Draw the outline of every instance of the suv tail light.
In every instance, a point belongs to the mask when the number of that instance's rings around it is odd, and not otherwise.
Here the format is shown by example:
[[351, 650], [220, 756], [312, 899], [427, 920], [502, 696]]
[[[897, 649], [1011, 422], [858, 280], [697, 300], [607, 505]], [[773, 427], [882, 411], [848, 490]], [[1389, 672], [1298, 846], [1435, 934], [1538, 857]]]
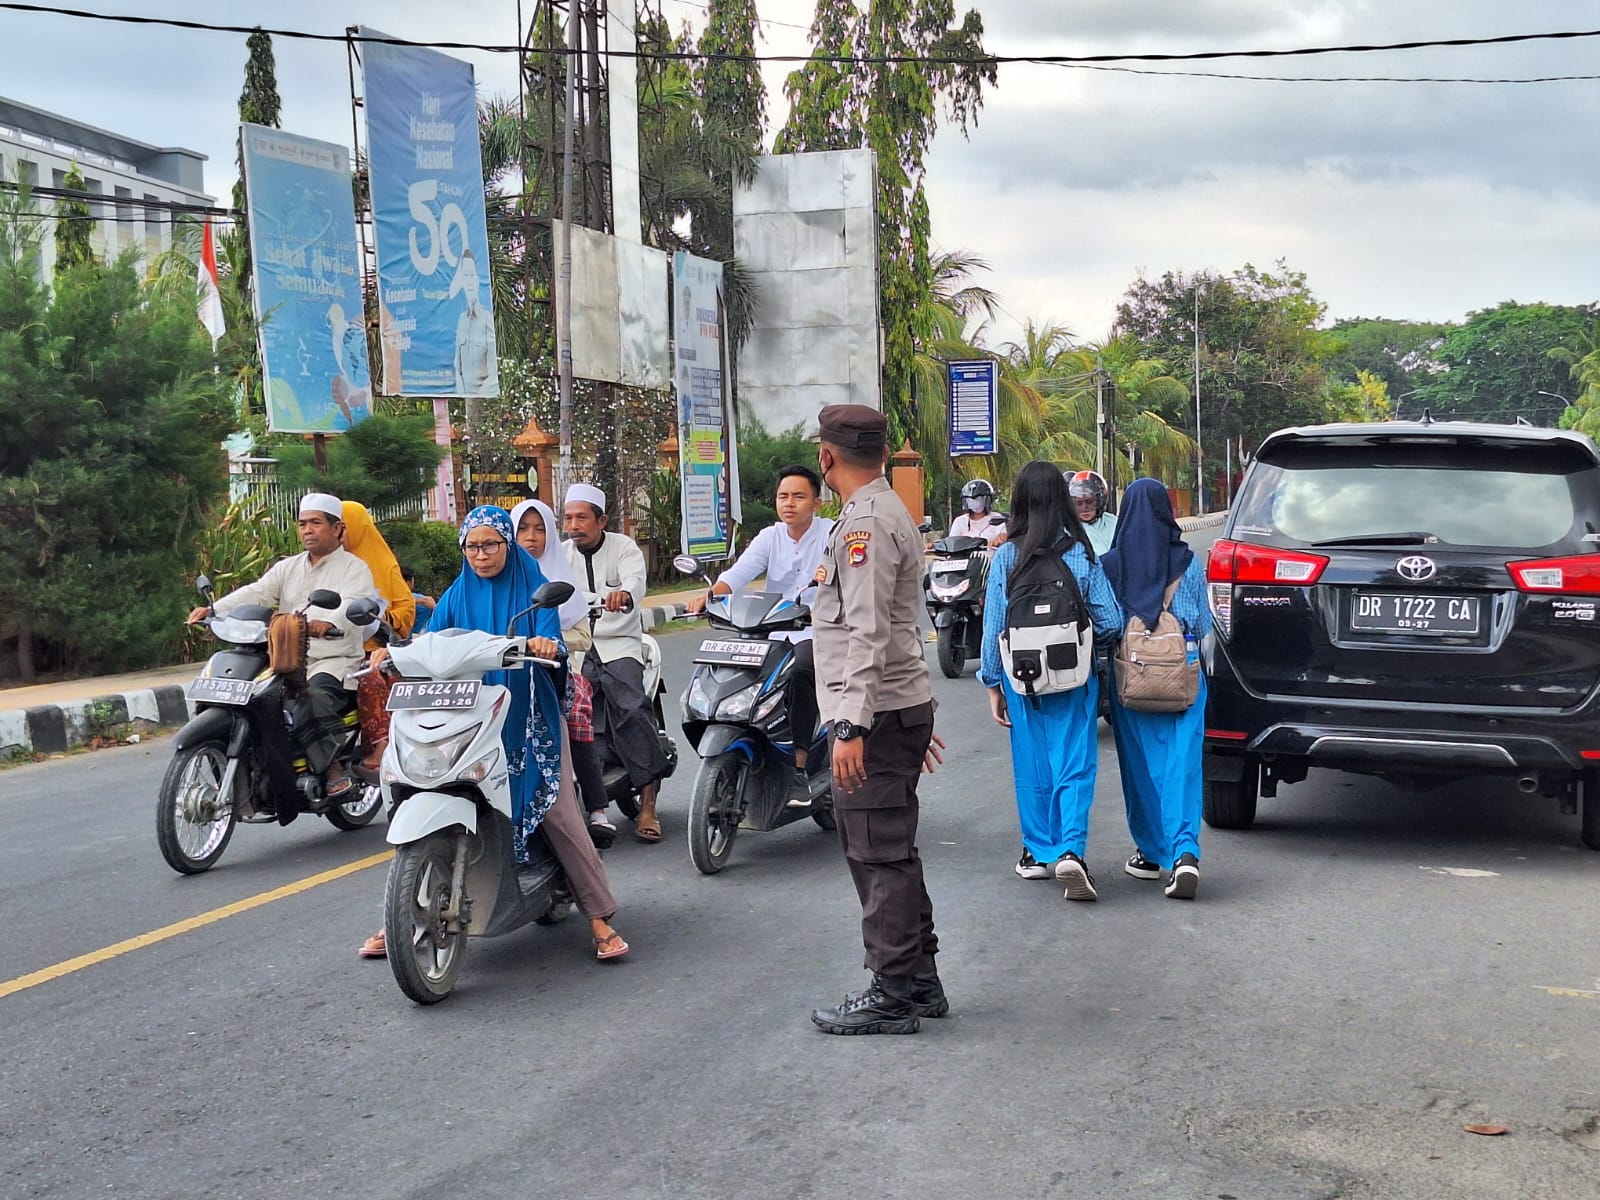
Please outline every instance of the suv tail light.
[[1237, 584], [1310, 587], [1317, 582], [1330, 560], [1327, 556], [1284, 550], [1220, 538], [1212, 545], [1207, 564], [1210, 605], [1219, 630], [1225, 638], [1231, 636], [1232, 588]]
[[1526, 560], [1507, 563], [1507, 569], [1516, 587], [1522, 592], [1600, 595], [1600, 555], [1581, 555], [1535, 560]]

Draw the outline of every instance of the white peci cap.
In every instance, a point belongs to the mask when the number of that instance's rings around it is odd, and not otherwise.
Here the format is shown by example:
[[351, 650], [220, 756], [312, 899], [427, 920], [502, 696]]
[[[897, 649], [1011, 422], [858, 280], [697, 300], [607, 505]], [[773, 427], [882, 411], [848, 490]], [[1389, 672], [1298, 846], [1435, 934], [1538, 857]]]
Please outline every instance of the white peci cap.
[[305, 515], [310, 512], [318, 512], [326, 514], [335, 520], [343, 521], [342, 503], [339, 498], [327, 493], [313, 492], [307, 494], [300, 500], [299, 515]]
[[586, 503], [594, 506], [602, 512], [606, 510], [606, 496], [602, 490], [590, 484], [582, 483], [575, 483], [570, 486], [566, 494], [565, 503]]

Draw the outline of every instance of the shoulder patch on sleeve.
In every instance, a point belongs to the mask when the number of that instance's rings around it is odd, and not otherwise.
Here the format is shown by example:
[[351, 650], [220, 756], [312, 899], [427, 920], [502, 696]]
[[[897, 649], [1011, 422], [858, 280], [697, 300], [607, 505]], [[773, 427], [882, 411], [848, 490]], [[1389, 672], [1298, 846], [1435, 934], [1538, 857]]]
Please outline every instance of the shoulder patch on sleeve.
[[844, 556], [847, 563], [852, 566], [858, 566], [867, 562], [868, 556], [868, 546], [870, 539], [870, 532], [864, 530], [844, 534]]

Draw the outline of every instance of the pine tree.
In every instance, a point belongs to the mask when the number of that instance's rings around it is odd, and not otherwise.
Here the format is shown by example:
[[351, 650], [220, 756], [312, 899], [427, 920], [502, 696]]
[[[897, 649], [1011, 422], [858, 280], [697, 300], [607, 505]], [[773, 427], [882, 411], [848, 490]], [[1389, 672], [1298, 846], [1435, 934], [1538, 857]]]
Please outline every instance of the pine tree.
[[[95, 262], [91, 241], [95, 223], [88, 203], [82, 199], [60, 198], [55, 203], [55, 258], [54, 271], [58, 275], [74, 267]], [[79, 165], [74, 162], [62, 182], [63, 190], [83, 193], [88, 187]]]
[[[277, 88], [275, 73], [275, 60], [270, 36], [258, 27], [247, 39], [248, 58], [245, 68], [245, 78], [238, 104], [240, 122], [279, 128], [281, 123], [281, 100]], [[246, 207], [244, 177], [243, 144], [238, 149], [238, 165], [239, 177], [234, 187], [233, 206], [242, 212]]]

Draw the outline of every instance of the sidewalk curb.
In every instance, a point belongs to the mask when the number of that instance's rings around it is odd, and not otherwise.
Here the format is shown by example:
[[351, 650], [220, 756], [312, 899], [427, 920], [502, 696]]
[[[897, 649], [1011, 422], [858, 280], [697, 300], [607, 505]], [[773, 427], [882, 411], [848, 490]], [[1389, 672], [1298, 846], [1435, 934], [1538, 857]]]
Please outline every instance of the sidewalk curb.
[[673, 620], [682, 618], [688, 615], [685, 606], [681, 604], [649, 606], [642, 609], [644, 630], [649, 631]]
[[96, 736], [118, 726], [130, 725], [139, 733], [182, 726], [191, 716], [184, 685], [171, 684], [106, 694], [90, 698], [9, 710], [0, 710], [0, 756], [20, 751], [25, 754], [56, 754], [89, 743]]

